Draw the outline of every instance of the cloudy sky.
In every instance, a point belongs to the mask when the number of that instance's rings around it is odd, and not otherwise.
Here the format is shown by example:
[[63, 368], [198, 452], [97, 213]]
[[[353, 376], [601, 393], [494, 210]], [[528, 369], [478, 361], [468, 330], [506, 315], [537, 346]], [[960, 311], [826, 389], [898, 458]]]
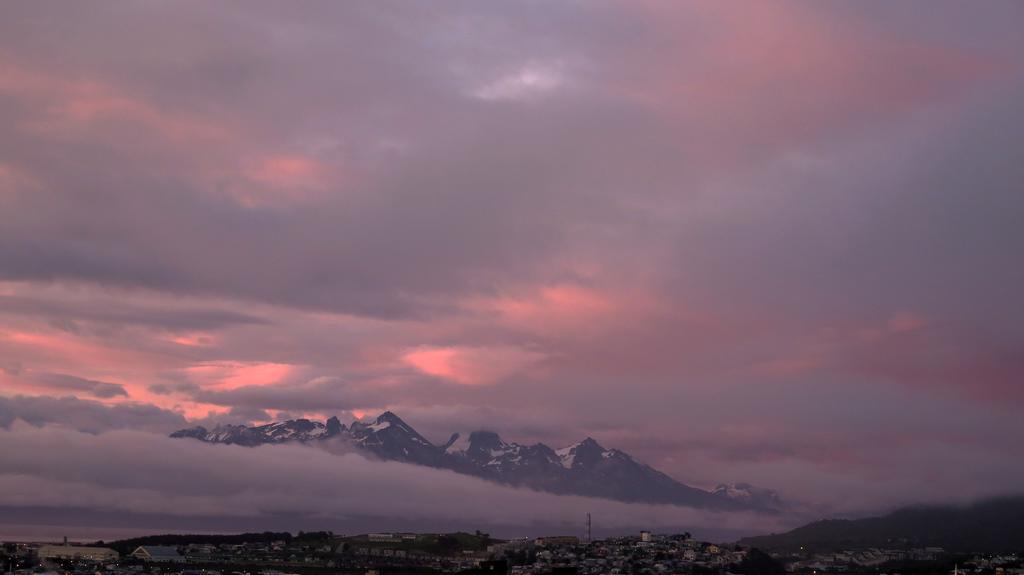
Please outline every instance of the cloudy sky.
[[[15, 3], [0, 7], [0, 467], [0, 532], [21, 533], [71, 522], [82, 532], [130, 513], [136, 526], [190, 527], [289, 516], [295, 529], [365, 516], [444, 522], [558, 523], [599, 505], [620, 524], [747, 526], [741, 517], [708, 519], [689, 510], [590, 502], [512, 490], [396, 465], [290, 447], [251, 450], [172, 443], [164, 435], [186, 425], [337, 415], [348, 421], [391, 409], [435, 442], [454, 432], [488, 427], [509, 440], [563, 446], [589, 435], [700, 488], [726, 481], [752, 481], [823, 515], [857, 515], [910, 503], [966, 500], [1011, 492], [1024, 483], [1024, 258], [1024, 8], [1017, 2], [716, 2], [255, 2]], [[373, 488], [384, 476], [403, 504]]]

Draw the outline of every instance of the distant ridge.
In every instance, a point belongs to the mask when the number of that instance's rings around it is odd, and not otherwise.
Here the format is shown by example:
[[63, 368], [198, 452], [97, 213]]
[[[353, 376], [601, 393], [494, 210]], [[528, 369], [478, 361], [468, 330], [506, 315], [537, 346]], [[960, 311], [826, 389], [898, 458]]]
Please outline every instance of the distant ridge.
[[616, 449], [606, 449], [591, 437], [557, 451], [542, 443], [528, 445], [506, 442], [492, 431], [477, 431], [467, 434], [454, 433], [444, 445], [434, 445], [389, 410], [369, 423], [357, 421], [346, 427], [335, 416], [322, 423], [303, 418], [257, 426], [225, 425], [209, 430], [201, 426], [174, 432], [170, 437], [194, 439], [210, 443], [231, 444], [253, 447], [267, 444], [341, 442], [381, 459], [446, 469], [500, 483], [531, 488], [555, 493], [597, 497], [629, 502], [662, 503], [723, 510], [754, 510], [764, 512], [777, 512], [782, 506], [774, 491], [743, 484], [722, 485], [712, 492], [685, 485]]
[[874, 547], [902, 548], [909, 547], [941, 547], [950, 552], [1024, 552], [1024, 496], [1012, 496], [982, 501], [965, 507], [946, 506], [914, 507], [903, 508], [883, 516], [854, 520], [834, 519], [817, 521], [785, 533], [745, 538], [739, 541], [741, 545], [770, 550], [793, 551], [801, 547], [809, 551], [829, 551], [843, 549]]

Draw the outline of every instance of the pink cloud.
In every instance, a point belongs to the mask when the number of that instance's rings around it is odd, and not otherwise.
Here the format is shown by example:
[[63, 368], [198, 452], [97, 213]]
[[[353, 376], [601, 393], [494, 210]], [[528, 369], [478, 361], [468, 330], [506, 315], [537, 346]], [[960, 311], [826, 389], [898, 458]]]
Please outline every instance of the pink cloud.
[[270, 186], [289, 187], [318, 187], [324, 184], [325, 167], [313, 159], [300, 155], [280, 154], [267, 157], [259, 161], [247, 171], [247, 177], [259, 183]]
[[[22, 128], [43, 136], [59, 138], [102, 138], [117, 142], [122, 139], [123, 129], [138, 129], [161, 138], [185, 158], [188, 166], [187, 174], [215, 193], [227, 193], [240, 203], [250, 207], [271, 205], [283, 200], [289, 202], [309, 199], [312, 193], [322, 191], [331, 183], [332, 171], [322, 162], [302, 154], [251, 152], [237, 129], [213, 118], [181, 110], [168, 109], [106, 81], [91, 77], [64, 77], [32, 69], [0, 58], [0, 94], [10, 94], [30, 103], [32, 110], [23, 120]], [[21, 184], [32, 181], [11, 167], [0, 166], [0, 193], [10, 186], [16, 176]]]
[[604, 293], [595, 289], [573, 284], [553, 284], [518, 290], [510, 294], [491, 298], [472, 297], [465, 304], [468, 309], [491, 316], [497, 316], [498, 320], [510, 326], [528, 331], [541, 333], [571, 329], [584, 323], [593, 326], [621, 311], [621, 302], [609, 293]]
[[189, 347], [207, 347], [217, 344], [217, 338], [214, 334], [199, 332], [193, 333], [188, 333], [175, 335], [169, 338], [169, 341], [178, 345]]
[[261, 362], [218, 361], [189, 366], [183, 370], [190, 381], [205, 386], [214, 386], [225, 389], [232, 389], [244, 386], [260, 386], [277, 384], [296, 373], [296, 366], [288, 364]]
[[926, 319], [920, 315], [905, 311], [901, 311], [893, 314], [888, 321], [888, 327], [890, 331], [895, 333], [912, 332], [924, 328], [928, 323]]
[[27, 361], [65, 367], [72, 366], [85, 367], [91, 370], [102, 370], [117, 366], [122, 370], [133, 368], [145, 368], [161, 363], [155, 355], [141, 350], [131, 349], [119, 349], [85, 337], [61, 331], [49, 333], [42, 331], [30, 331], [0, 330], [0, 344], [6, 343], [10, 354], [23, 358]]
[[249, 207], [260, 207], [308, 201], [325, 191], [333, 183], [334, 171], [329, 166], [314, 158], [299, 154], [269, 154], [243, 163], [239, 180], [229, 185], [230, 193], [241, 203]]
[[791, 377], [811, 372], [848, 375], [871, 381], [883, 381], [921, 391], [944, 395], [953, 394], [981, 401], [996, 401], [1019, 396], [1023, 389], [1018, 385], [1024, 373], [1024, 362], [1017, 351], [992, 341], [986, 334], [968, 326], [935, 322], [918, 313], [903, 311], [894, 313], [886, 319], [869, 323], [855, 323], [821, 330], [807, 337], [792, 339], [788, 348], [778, 356], [757, 362], [748, 370], [751, 374], [772, 377]]
[[699, 145], [688, 147], [688, 153], [699, 154], [706, 166], [745, 160], [752, 154], [778, 150], [779, 144], [807, 142], [839, 128], [849, 128], [899, 117], [909, 111], [962, 95], [983, 80], [1006, 71], [1004, 63], [948, 45], [873, 32], [858, 21], [838, 22], [817, 7], [787, 3], [737, 4], [706, 1], [681, 4], [654, 2], [637, 3], [634, 15], [646, 24], [651, 36], [633, 45], [616, 68], [623, 75], [609, 80], [614, 92], [701, 133]]
[[30, 129], [53, 135], [67, 135], [84, 130], [89, 130], [107, 124], [128, 124], [138, 126], [169, 140], [185, 141], [222, 140], [228, 137], [229, 129], [210, 118], [197, 118], [184, 113], [165, 110], [141, 98], [134, 96], [98, 79], [60, 76], [23, 67], [8, 60], [0, 59], [0, 92], [14, 95], [42, 103], [42, 112], [26, 124]]
[[545, 354], [512, 346], [484, 347], [454, 346], [448, 347], [436, 347], [424, 346], [407, 351], [402, 357], [403, 362], [426, 374], [466, 385], [482, 385], [491, 384], [514, 375], [523, 373], [543, 359]]
[[44, 131], [61, 132], [73, 127], [89, 127], [101, 123], [127, 122], [142, 126], [167, 139], [184, 141], [205, 140], [220, 140], [226, 138], [226, 130], [214, 123], [162, 110], [146, 101], [115, 92], [112, 88], [96, 82], [84, 82], [69, 86], [68, 97], [49, 108], [50, 118], [36, 125]]

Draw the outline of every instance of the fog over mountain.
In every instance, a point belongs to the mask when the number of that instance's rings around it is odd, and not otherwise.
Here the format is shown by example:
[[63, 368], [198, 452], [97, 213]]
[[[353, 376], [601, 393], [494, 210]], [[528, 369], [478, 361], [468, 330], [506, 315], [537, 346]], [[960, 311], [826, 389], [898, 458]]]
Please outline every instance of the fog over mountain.
[[582, 533], [586, 513], [593, 513], [600, 533], [623, 533], [648, 525], [662, 529], [694, 530], [714, 537], [733, 537], [787, 524], [763, 513], [713, 510], [679, 506], [631, 503], [518, 489], [450, 471], [370, 458], [355, 452], [332, 453], [296, 442], [250, 448], [234, 445], [215, 445], [126, 430], [89, 434], [56, 427], [39, 428], [17, 423], [0, 432], [0, 455], [4, 462], [4, 473], [0, 475], [0, 533], [11, 535], [42, 533], [57, 537], [63, 524], [69, 531], [95, 533], [98, 538], [122, 535], [127, 531], [237, 531], [275, 525], [294, 530], [318, 528], [359, 531], [419, 528], [423, 530], [485, 528], [509, 537], [555, 532]]

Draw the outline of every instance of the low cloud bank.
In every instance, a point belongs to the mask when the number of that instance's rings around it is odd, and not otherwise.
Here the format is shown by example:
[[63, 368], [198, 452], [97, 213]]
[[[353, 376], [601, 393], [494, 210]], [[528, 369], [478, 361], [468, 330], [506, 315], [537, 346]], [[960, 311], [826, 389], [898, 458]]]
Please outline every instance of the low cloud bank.
[[170, 521], [180, 529], [202, 530], [212, 525], [257, 525], [268, 529], [275, 519], [287, 517], [286, 525], [330, 526], [336, 522], [350, 530], [388, 523], [399, 529], [406, 524], [418, 527], [497, 526], [506, 533], [539, 534], [559, 525], [577, 529], [587, 512], [599, 517], [603, 529], [624, 531], [639, 526], [658, 529], [706, 527], [716, 532], [761, 532], [783, 528], [783, 518], [741, 513], [721, 513], [674, 506], [630, 504], [599, 499], [556, 495], [508, 487], [446, 471], [397, 463], [371, 460], [354, 453], [334, 453], [297, 444], [246, 448], [171, 439], [157, 434], [124, 430], [92, 434], [56, 427], [34, 427], [17, 421], [0, 433], [0, 507], [18, 518], [26, 508], [40, 509], [52, 516], [57, 509], [80, 517], [69, 522], [87, 525], [89, 516], [127, 515], [134, 518], [149, 517], [154, 527]]

